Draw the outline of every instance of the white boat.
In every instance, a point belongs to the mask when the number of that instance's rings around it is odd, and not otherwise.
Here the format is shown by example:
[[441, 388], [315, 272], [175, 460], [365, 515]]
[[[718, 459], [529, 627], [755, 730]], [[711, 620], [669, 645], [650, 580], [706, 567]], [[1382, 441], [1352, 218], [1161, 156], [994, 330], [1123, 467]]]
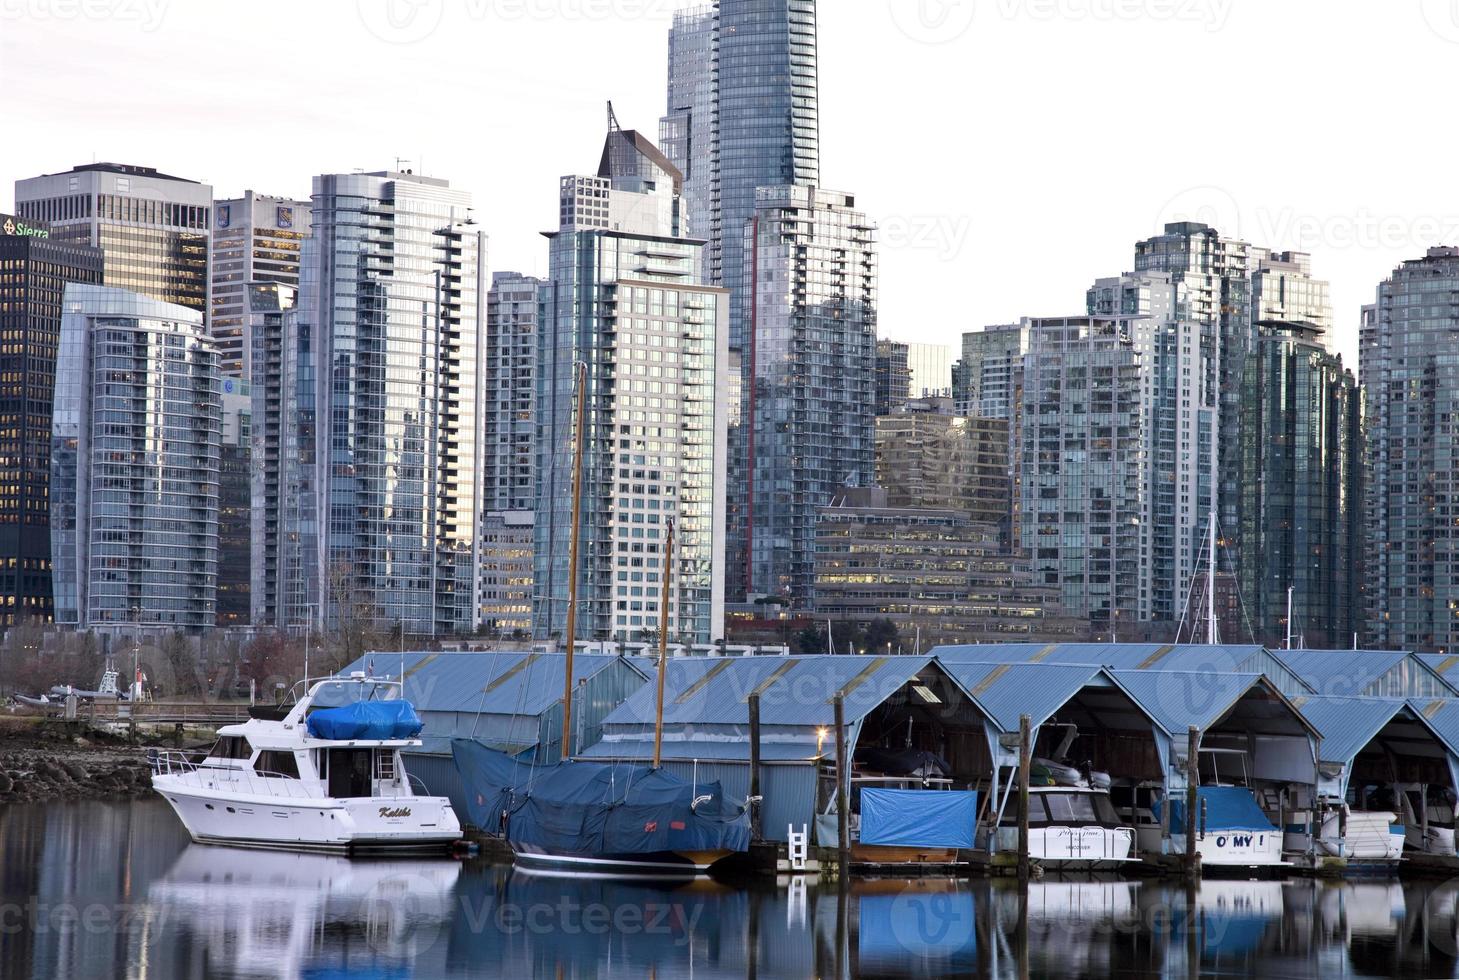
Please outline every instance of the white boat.
[[[196, 761], [179, 752], [151, 752], [154, 789], [167, 800], [196, 842], [250, 847], [343, 853], [445, 851], [461, 838], [461, 827], [447, 799], [416, 792], [404, 767], [400, 751], [419, 747], [419, 723], [408, 703], [400, 700], [401, 683], [356, 674], [314, 682], [296, 703], [279, 708], [251, 708], [249, 721], [220, 729], [217, 741], [204, 760]], [[410, 720], [403, 726], [387, 722], [391, 715]], [[352, 737], [320, 737], [343, 730]]]
[[1424, 854], [1453, 857], [1456, 853], [1455, 810], [1448, 788], [1431, 784], [1408, 783], [1397, 786], [1403, 810], [1402, 819], [1405, 829], [1406, 844], [1409, 849]]
[[[1071, 870], [1095, 870], [1111, 868], [1137, 860], [1132, 854], [1136, 831], [1122, 822], [1115, 810], [1107, 790], [1085, 786], [1035, 786], [1029, 788], [1029, 857], [1044, 867]], [[997, 830], [997, 850], [1016, 852], [1019, 845], [1019, 823], [1016, 788], [1005, 808]]]

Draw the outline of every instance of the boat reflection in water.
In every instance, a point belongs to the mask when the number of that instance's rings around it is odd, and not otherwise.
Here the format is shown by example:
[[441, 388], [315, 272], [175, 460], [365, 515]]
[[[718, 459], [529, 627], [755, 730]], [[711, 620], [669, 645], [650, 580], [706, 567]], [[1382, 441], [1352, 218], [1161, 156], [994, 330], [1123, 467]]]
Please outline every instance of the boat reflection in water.
[[[652, 976], [662, 980], [761, 977], [1187, 977], [1199, 974], [1324, 978], [1332, 976], [1456, 976], [1459, 881], [1206, 881], [1194, 887], [1093, 877], [1044, 878], [1021, 891], [1013, 881], [919, 879], [854, 881], [848, 888], [780, 877], [740, 888], [704, 878], [670, 883], [530, 872], [480, 861], [356, 861], [325, 855], [191, 846], [162, 802], [0, 807], [0, 977], [275, 978], [377, 977], [482, 980], [486, 978]], [[19, 915], [40, 924], [14, 930]]]
[[263, 852], [190, 844], [167, 873], [148, 888], [147, 899], [186, 940], [183, 945], [203, 952], [198, 964], [231, 976], [292, 978], [331, 975], [408, 977], [438, 975], [430, 966], [431, 954], [454, 914], [453, 891], [461, 866], [454, 861], [372, 861], [305, 853]]

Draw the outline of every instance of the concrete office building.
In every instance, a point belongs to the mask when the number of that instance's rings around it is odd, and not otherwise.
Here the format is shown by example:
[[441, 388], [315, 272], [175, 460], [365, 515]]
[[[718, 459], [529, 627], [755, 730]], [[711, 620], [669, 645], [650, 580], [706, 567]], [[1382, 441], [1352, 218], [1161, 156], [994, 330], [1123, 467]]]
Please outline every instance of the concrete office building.
[[210, 333], [218, 343], [223, 374], [244, 379], [251, 378], [252, 339], [249, 330], [248, 288], [255, 283], [276, 283], [294, 287], [298, 286], [302, 242], [308, 235], [311, 219], [310, 202], [257, 194], [250, 189], [240, 198], [215, 201], [213, 205]]
[[209, 308], [212, 187], [205, 184], [164, 174], [153, 168], [113, 163], [96, 163], [78, 166], [66, 172], [20, 180], [15, 183], [16, 212], [24, 219], [49, 224], [52, 240], [99, 247], [106, 255], [105, 283], [208, 315]]

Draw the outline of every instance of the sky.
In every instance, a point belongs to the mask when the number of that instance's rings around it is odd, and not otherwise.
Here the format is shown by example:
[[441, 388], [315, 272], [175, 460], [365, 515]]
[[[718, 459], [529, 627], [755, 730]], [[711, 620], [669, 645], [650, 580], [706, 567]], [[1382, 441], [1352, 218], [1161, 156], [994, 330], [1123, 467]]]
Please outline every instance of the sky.
[[[1395, 265], [1437, 243], [1459, 244], [1459, 202], [1453, 190], [1452, 68], [1459, 56], [1458, 0], [824, 0], [819, 13], [822, 179], [826, 187], [852, 192], [881, 229], [881, 334], [901, 341], [956, 344], [963, 331], [1024, 316], [1078, 314], [1089, 284], [1132, 267], [1134, 244], [1171, 220], [1203, 220], [1258, 245], [1311, 252], [1316, 274], [1332, 281], [1336, 348], [1354, 358], [1360, 308]], [[244, 191], [307, 197], [314, 174], [409, 167], [469, 190], [491, 239], [490, 268], [545, 274], [548, 251], [539, 233], [556, 225], [557, 178], [596, 169], [611, 98], [623, 124], [654, 137], [665, 107], [666, 37], [674, 0], [0, 0], [0, 210], [12, 208], [14, 180], [97, 160], [131, 163], [210, 182], [220, 198]]]

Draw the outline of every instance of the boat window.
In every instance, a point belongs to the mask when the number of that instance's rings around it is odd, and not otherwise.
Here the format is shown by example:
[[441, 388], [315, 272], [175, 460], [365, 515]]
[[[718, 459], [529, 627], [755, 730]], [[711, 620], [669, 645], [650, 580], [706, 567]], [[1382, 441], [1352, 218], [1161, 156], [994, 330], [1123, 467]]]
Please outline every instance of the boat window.
[[1051, 821], [1056, 824], [1067, 824], [1094, 822], [1096, 818], [1091, 796], [1087, 794], [1045, 794], [1045, 802], [1048, 808]]
[[1111, 800], [1107, 797], [1099, 794], [1093, 794], [1090, 798], [1092, 802], [1096, 818], [1102, 825], [1119, 825], [1121, 822]]
[[247, 739], [241, 736], [220, 736], [209, 753], [208, 758], [217, 759], [248, 760], [252, 755], [252, 748]]
[[294, 754], [288, 751], [265, 750], [260, 752], [254, 766], [255, 771], [262, 775], [298, 779], [300, 776]]

